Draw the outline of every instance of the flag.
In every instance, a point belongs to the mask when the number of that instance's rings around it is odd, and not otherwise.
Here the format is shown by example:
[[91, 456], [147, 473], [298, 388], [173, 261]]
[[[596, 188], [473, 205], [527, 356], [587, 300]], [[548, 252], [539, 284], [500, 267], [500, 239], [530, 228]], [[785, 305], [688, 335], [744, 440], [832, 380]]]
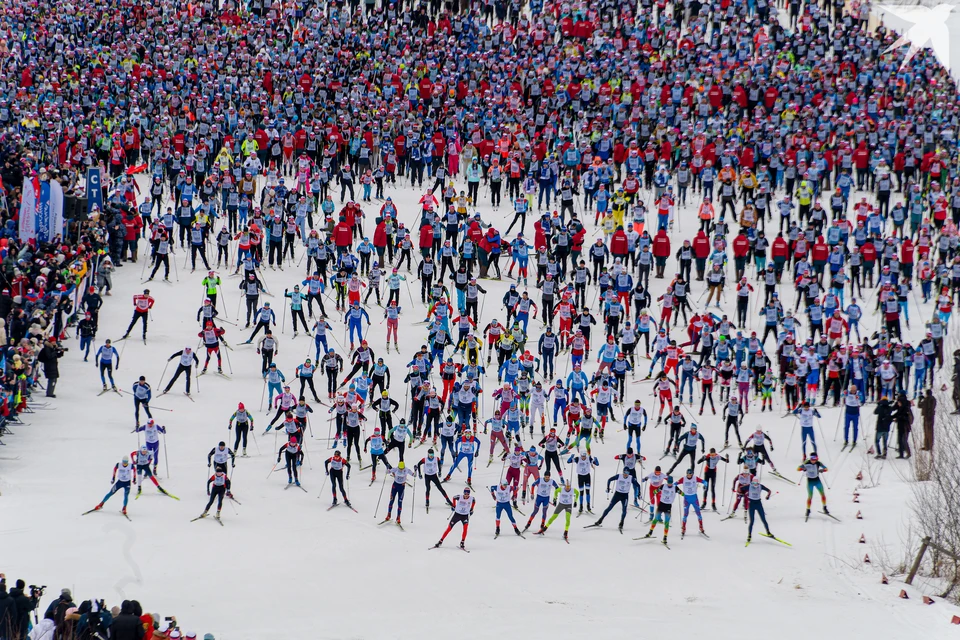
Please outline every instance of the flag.
[[95, 204], [101, 211], [103, 207], [103, 196], [100, 171], [99, 167], [90, 167], [87, 172], [85, 193], [87, 198], [87, 214], [89, 217]]
[[40, 182], [40, 196], [37, 202], [36, 231], [38, 242], [49, 242], [58, 236], [62, 236], [64, 223], [63, 214], [63, 193], [60, 184], [54, 180]]
[[39, 191], [39, 179], [35, 177], [24, 181], [19, 218], [19, 237], [21, 241], [28, 241], [36, 238], [36, 215], [37, 195]]

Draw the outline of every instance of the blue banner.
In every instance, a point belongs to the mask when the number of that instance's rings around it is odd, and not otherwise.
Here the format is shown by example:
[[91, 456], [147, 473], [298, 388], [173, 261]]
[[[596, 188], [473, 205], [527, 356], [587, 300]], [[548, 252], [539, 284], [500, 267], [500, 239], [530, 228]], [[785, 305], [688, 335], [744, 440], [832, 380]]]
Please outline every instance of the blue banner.
[[49, 180], [40, 182], [40, 194], [37, 203], [36, 225], [37, 235], [38, 242], [49, 242], [51, 238], [51, 189]]
[[89, 167], [87, 173], [86, 179], [87, 215], [90, 216], [95, 204], [101, 212], [103, 208], [103, 197], [100, 170], [98, 167]]

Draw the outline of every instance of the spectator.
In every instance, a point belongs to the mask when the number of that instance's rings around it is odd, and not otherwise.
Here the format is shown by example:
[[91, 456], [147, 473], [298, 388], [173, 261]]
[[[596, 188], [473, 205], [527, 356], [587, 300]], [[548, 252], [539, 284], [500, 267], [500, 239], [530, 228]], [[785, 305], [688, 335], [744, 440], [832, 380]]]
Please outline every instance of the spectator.
[[135, 613], [134, 603], [128, 600], [124, 600], [121, 605], [120, 613], [113, 622], [111, 629], [111, 640], [142, 640], [144, 636], [143, 624]]
[[16, 618], [16, 602], [7, 592], [5, 580], [0, 579], [0, 640], [13, 640], [12, 632], [14, 621]]
[[16, 609], [11, 632], [10, 640], [17, 640], [26, 637], [29, 626], [29, 615], [31, 611], [35, 609], [38, 603], [38, 599], [32, 594], [28, 596], [24, 594], [25, 582], [21, 579], [17, 580], [15, 588], [11, 589], [9, 593], [15, 604]]

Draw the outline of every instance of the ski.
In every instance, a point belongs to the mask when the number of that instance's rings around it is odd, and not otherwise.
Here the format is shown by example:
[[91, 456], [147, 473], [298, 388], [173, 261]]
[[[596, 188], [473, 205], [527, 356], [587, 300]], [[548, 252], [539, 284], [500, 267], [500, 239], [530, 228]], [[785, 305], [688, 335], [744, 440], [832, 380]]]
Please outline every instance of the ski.
[[193, 522], [206, 517], [207, 515], [208, 514], [203, 514], [199, 516], [190, 520], [190, 522]]
[[189, 394], [185, 392], [184, 391], [184, 395], [193, 402], [195, 403], [195, 399]]
[[777, 471], [771, 471], [770, 474], [776, 477], [796, 486], [798, 483], [795, 482], [787, 478], [781, 474]]
[[124, 517], [129, 521], [132, 522], [132, 521], [128, 515], [128, 514], [121, 512]]
[[391, 518], [389, 517], [387, 517], [379, 523], [378, 522], [378, 526], [381, 526], [390, 522], [391, 522]]
[[785, 541], [774, 536], [763, 533], [761, 533], [758, 535], [772, 539], [785, 545], [785, 546], [792, 547], [792, 544], [789, 543]]
[[224, 526], [223, 522], [220, 516], [214, 516], [214, 519], [222, 526]]
[[339, 503], [335, 503], [328, 507], [326, 510], [329, 511], [341, 505]]
[[710, 539], [710, 536], [705, 533], [706, 532], [700, 531], [699, 534], [703, 537], [709, 539]]
[[818, 512], [831, 518], [838, 522], [841, 522], [841, 520], [832, 514], [828, 512], [820, 510]]
[[667, 550], [671, 550], [671, 549], [667, 542], [665, 541], [661, 541], [661, 543]]
[[108, 392], [110, 390], [108, 389], [103, 389], [102, 391], [97, 394], [97, 397], [101, 396]]
[[735, 512], [721, 519], [721, 521], [724, 521], [732, 519], [738, 516], [737, 515]]
[[467, 553], [469, 553], [471, 552], [463, 547], [457, 547], [458, 549]]
[[602, 524], [594, 523], [595, 524], [586, 525], [582, 528], [601, 528], [602, 526]]
[[232, 380], [232, 377], [224, 373], [220, 372], [219, 372], [216, 374], [228, 380]]
[[99, 510], [95, 508], [84, 512], [81, 515], [83, 516]]
[[180, 502], [180, 498], [167, 491], [163, 489], [160, 489], [160, 492], [164, 495]]

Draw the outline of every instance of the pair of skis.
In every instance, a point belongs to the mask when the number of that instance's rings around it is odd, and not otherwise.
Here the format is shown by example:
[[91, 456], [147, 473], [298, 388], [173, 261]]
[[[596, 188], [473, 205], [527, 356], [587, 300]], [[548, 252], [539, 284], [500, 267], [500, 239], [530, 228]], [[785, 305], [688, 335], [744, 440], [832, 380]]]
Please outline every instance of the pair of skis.
[[[95, 508], [90, 510], [89, 510], [82, 513], [81, 515], [84, 516], [91, 513], [102, 510], [100, 509]], [[127, 514], [123, 511], [121, 511], [121, 515], [123, 515], [127, 520], [132, 522], [132, 521]]]
[[[201, 514], [201, 515], [189, 521], [193, 522], [207, 517], [208, 514]], [[222, 519], [217, 515], [213, 515], [214, 519], [222, 526], [224, 526]]]
[[348, 507], [356, 513], [360, 513], [348, 502], [342, 503], [336, 502], [327, 508], [326, 510], [329, 511], [343, 504]]

